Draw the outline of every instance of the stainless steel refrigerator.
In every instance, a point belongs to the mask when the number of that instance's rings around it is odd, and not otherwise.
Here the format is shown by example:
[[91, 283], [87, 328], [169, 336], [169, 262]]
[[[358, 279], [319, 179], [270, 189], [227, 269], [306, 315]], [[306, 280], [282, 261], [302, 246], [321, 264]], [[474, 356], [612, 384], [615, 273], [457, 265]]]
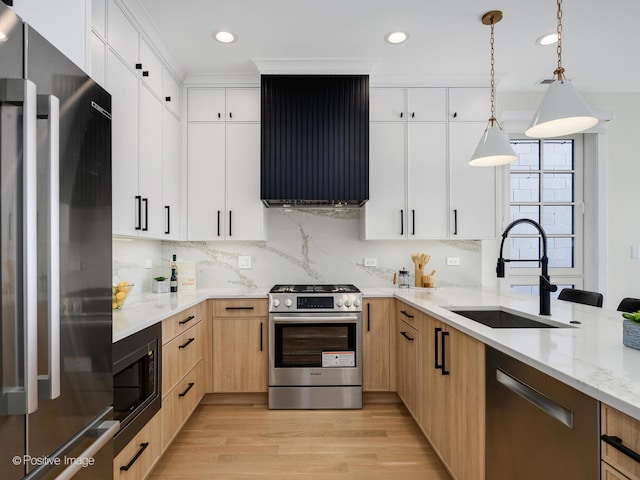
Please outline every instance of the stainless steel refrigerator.
[[7, 480], [25, 478], [90, 478], [94, 480], [112, 478], [112, 438], [120, 425], [112, 420], [111, 215], [111, 99], [109, 94], [0, 2], [0, 236], [2, 307], [0, 326], [0, 479]]

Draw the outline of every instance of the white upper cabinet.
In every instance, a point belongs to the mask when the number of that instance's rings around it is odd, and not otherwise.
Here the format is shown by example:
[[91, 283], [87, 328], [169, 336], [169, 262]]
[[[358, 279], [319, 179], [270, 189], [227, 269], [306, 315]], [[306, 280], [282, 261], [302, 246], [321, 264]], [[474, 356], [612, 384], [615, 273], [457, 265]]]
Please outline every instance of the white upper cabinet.
[[257, 88], [228, 88], [226, 91], [226, 99], [227, 121], [242, 122], [258, 122], [261, 120], [260, 115], [260, 90]]
[[166, 107], [163, 111], [162, 146], [162, 161], [163, 165], [162, 174], [162, 200], [164, 219], [163, 238], [179, 240], [181, 235], [183, 208], [182, 193], [183, 165], [181, 158], [181, 121]]
[[92, 24], [92, 28], [101, 38], [106, 39], [106, 0], [92, 0], [91, 4]]
[[109, 0], [108, 8], [107, 39], [109, 45], [130, 69], [134, 69], [139, 62], [139, 34], [135, 27], [127, 17], [120, 7], [113, 0]]
[[409, 88], [407, 91], [407, 121], [412, 122], [443, 122], [447, 120], [447, 88]]
[[145, 40], [141, 38], [139, 44], [139, 63], [135, 66], [139, 68], [143, 81], [157, 97], [162, 97], [163, 93], [163, 65], [160, 59]]
[[209, 122], [224, 122], [226, 119], [226, 93], [224, 88], [188, 88], [187, 110], [188, 122], [196, 122], [200, 121]]
[[491, 114], [490, 92], [488, 88], [449, 88], [449, 121], [461, 122], [472, 121], [487, 122]]
[[90, 74], [93, 79], [104, 88], [106, 87], [106, 60], [107, 44], [94, 32], [91, 33], [91, 70]]
[[163, 71], [163, 95], [166, 108], [170, 109], [179, 119], [182, 115], [181, 108], [181, 89], [180, 84], [165, 65]]
[[402, 122], [406, 120], [405, 93], [405, 89], [401, 88], [370, 88], [370, 108], [369, 117], [371, 122]]

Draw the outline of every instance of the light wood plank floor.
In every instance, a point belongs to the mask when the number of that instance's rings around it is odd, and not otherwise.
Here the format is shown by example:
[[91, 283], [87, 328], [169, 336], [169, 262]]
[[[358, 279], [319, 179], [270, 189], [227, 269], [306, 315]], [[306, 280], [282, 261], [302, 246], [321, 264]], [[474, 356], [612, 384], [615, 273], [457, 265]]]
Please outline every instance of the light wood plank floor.
[[238, 480], [246, 479], [359, 480], [402, 480], [425, 479], [451, 480], [441, 463], [403, 405], [396, 404], [368, 404], [361, 410], [269, 410], [263, 405], [200, 405], [154, 469], [149, 478], [154, 480], [213, 479]]

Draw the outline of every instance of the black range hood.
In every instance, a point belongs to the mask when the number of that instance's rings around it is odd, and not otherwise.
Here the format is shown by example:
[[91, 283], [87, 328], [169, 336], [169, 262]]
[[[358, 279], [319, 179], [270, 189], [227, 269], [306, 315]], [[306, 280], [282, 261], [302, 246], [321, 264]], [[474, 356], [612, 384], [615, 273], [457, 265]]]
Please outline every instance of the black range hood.
[[335, 206], [358, 207], [364, 204], [369, 197], [369, 75], [261, 75], [261, 199], [266, 206], [295, 207], [318, 207]]

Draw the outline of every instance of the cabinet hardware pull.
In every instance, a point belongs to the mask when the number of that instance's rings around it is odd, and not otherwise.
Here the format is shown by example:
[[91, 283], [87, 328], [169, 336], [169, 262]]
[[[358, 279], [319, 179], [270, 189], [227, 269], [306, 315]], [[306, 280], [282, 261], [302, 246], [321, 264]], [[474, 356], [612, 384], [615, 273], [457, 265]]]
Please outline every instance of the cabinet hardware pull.
[[220, 220], [221, 212], [219, 209], [217, 212], [217, 236], [220, 237]]
[[400, 118], [403, 118], [404, 114], [403, 112], [400, 112]]
[[136, 195], [135, 198], [136, 203], [137, 207], [137, 213], [138, 213], [136, 221], [135, 230], [141, 230], [142, 228], [141, 223], [142, 225], [142, 206], [141, 204], [142, 198], [140, 195]]
[[170, 96], [166, 96], [165, 99], [166, 102], [170, 102], [171, 101], [171, 97]]
[[415, 318], [415, 317], [404, 310], [401, 310], [401, 313], [408, 318]]
[[457, 114], [458, 116], [457, 112], [454, 112], [453, 114], [453, 118], [457, 118]]
[[184, 397], [191, 389], [195, 384], [194, 382], [190, 382], [188, 385], [188, 387], [181, 393], [179, 393], [179, 397]]
[[255, 308], [252, 306], [239, 306], [235, 307], [225, 307], [225, 310], [252, 310]]
[[260, 350], [262, 353], [263, 349], [263, 322], [260, 322]]
[[135, 65], [135, 69], [140, 70], [142, 69], [142, 64], [140, 63], [136, 63]]
[[441, 369], [444, 367], [443, 366], [439, 364], [439, 342], [438, 335], [442, 330], [441, 328], [437, 327], [438, 328], [434, 328], [434, 368], [437, 369]]
[[367, 303], [367, 330], [369, 333], [370, 329], [370, 308], [371, 304], [369, 303]]
[[229, 236], [232, 236], [232, 212], [230, 209], [229, 214]]
[[185, 348], [195, 340], [195, 338], [191, 337], [193, 338], [189, 338], [187, 342], [181, 345], [179, 345], [179, 349], [183, 349]]
[[401, 216], [401, 230], [400, 235], [403, 236], [404, 234], [404, 210], [402, 209], [400, 210]]
[[147, 77], [149, 76], [149, 72], [147, 71], [143, 71], [142, 74], [143, 77]]
[[415, 112], [412, 112], [411, 117], [414, 118], [415, 118]]
[[190, 315], [185, 319], [181, 321], [178, 322], [179, 325], [183, 325], [194, 319], [195, 317], [194, 315]]
[[145, 206], [144, 209], [145, 221], [145, 225], [142, 229], [142, 231], [148, 231], [148, 198], [143, 198], [142, 201], [143, 202]]
[[126, 466], [120, 466], [120, 470], [123, 471], [128, 471], [133, 465], [144, 451], [149, 445], [149, 442], [145, 442], [140, 444], [140, 447], [138, 451], [135, 455], [129, 462]]
[[636, 461], [640, 463], [640, 455], [636, 452], [628, 447], [624, 445], [622, 439], [616, 436], [611, 436], [604, 434], [600, 437], [604, 442], [610, 445], [617, 450]]
[[412, 214], [412, 235], [415, 235], [415, 209], [413, 209], [411, 210]]
[[218, 112], [217, 116], [219, 120], [221, 118], [221, 114]]
[[456, 235], [458, 234], [458, 216], [457, 209], [455, 209], [453, 210], [454, 216], [454, 230], [453, 234]]
[[232, 112], [230, 112], [229, 114], [230, 120], [232, 117]]
[[165, 205], [166, 215], [166, 227], [165, 234], [170, 234], [170, 207], [168, 204], [166, 207]]
[[410, 341], [414, 341], [414, 338], [411, 337], [407, 335], [408, 334], [404, 331], [399, 332], [407, 339]]
[[443, 331], [441, 335], [442, 345], [442, 363], [441, 374], [444, 375], [449, 375], [450, 371], [446, 370], [445, 361], [446, 360], [445, 347], [446, 343], [444, 338], [449, 336], [449, 332], [445, 331]]

